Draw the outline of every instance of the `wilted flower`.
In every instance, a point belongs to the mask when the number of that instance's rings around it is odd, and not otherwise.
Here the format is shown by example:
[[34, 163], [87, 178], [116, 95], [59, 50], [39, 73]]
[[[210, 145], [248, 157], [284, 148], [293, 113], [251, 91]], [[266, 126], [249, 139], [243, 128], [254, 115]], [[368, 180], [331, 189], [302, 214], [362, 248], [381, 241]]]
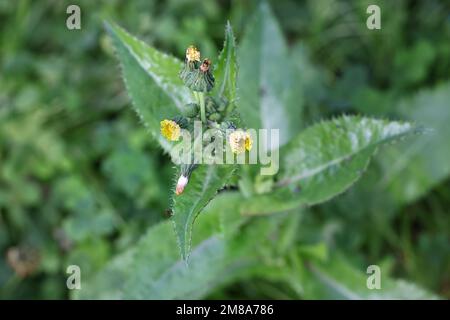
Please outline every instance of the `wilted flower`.
[[230, 147], [233, 153], [238, 154], [242, 153], [246, 150], [251, 150], [253, 142], [251, 137], [250, 134], [241, 130], [237, 130], [232, 132], [229, 136], [229, 141]]
[[204, 59], [204, 60], [200, 66], [200, 70], [203, 72], [205, 72], [209, 71], [211, 65], [211, 61], [208, 59]]
[[172, 120], [168, 120], [166, 119], [160, 122], [160, 127], [161, 133], [167, 140], [172, 141], [178, 141], [181, 133], [181, 129], [178, 123]]

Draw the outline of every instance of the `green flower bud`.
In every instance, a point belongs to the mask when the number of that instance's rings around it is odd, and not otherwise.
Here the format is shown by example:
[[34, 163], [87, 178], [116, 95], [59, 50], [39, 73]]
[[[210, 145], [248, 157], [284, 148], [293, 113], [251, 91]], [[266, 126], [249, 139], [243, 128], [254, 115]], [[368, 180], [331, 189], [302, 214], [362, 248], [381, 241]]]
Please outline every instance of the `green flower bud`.
[[181, 127], [179, 128], [186, 129], [188, 125], [188, 123], [187, 119], [182, 116], [177, 116], [172, 119], [172, 120], [176, 122], [176, 123]]
[[193, 71], [186, 74], [184, 82], [187, 87], [194, 91], [201, 92], [208, 92], [213, 89], [215, 80], [212, 74], [210, 69], [211, 63], [209, 59], [205, 59], [199, 67], [199, 68]]
[[215, 99], [213, 97], [207, 96], [205, 99], [205, 106], [206, 112], [210, 114], [215, 112], [217, 111], [217, 107]]
[[198, 114], [199, 112], [199, 108], [198, 104], [194, 103], [190, 103], [185, 105], [184, 113], [187, 117], [191, 118], [195, 118]]
[[209, 120], [213, 121], [217, 121], [216, 122], [220, 120], [221, 118], [221, 117], [220, 113], [216, 112], [213, 113], [208, 116]]
[[199, 67], [199, 62], [195, 61], [186, 61], [183, 68], [180, 72], [179, 75], [182, 81], [186, 84], [193, 76], [196, 72], [196, 71]]
[[221, 123], [221, 129], [225, 130], [230, 129], [236, 129], [236, 127], [233, 122], [229, 121], [225, 121]]
[[183, 69], [180, 71], [179, 75], [182, 80], [185, 84], [191, 79], [195, 72], [199, 69], [200, 65], [200, 52], [196, 47], [191, 45], [187, 48], [186, 53], [185, 61]]
[[224, 112], [228, 104], [228, 100], [224, 97], [220, 98], [219, 97], [216, 101], [216, 107], [219, 112]]

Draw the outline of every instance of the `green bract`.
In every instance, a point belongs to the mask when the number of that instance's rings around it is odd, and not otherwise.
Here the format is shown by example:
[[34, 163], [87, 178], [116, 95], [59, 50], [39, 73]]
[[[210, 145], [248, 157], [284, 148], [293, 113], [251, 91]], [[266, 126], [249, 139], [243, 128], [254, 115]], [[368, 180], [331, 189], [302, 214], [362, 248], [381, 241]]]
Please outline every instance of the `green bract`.
[[209, 60], [204, 60], [203, 64], [193, 63], [195, 67], [192, 69], [188, 65], [184, 67], [180, 75], [181, 78], [185, 84], [188, 88], [194, 91], [201, 92], [208, 92], [213, 89], [215, 80], [210, 70], [210, 64]]

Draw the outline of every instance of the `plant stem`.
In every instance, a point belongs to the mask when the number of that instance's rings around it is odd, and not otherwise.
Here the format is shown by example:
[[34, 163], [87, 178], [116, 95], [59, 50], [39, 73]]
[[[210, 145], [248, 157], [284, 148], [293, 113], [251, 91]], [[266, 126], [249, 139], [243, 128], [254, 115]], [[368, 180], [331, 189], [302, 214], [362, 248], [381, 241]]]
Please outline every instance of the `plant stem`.
[[206, 123], [205, 109], [205, 105], [204, 94], [203, 92], [197, 92], [199, 101], [201, 116], [201, 121], [204, 123]]
[[199, 103], [198, 91], [197, 93], [197, 91], [193, 91], [193, 93], [197, 103]]
[[251, 197], [254, 193], [254, 188], [252, 179], [250, 174], [249, 167], [248, 165], [243, 165], [241, 171], [241, 178], [238, 182], [238, 185], [243, 195], [247, 198]]

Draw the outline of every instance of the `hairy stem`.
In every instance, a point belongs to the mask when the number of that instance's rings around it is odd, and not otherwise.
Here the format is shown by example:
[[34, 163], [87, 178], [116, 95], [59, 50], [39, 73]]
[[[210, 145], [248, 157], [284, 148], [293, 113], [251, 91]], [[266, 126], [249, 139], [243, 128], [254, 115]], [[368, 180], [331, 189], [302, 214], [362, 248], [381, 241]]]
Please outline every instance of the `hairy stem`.
[[201, 121], [204, 123], [206, 123], [205, 108], [205, 104], [204, 93], [202, 92], [197, 92], [198, 97], [199, 101], [200, 109]]

